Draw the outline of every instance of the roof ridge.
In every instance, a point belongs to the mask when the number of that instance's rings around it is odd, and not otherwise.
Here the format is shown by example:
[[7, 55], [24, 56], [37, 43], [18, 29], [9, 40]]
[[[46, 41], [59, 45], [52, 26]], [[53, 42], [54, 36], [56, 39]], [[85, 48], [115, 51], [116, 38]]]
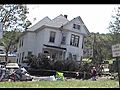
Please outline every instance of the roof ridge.
[[61, 14], [56, 17], [52, 19], [52, 21], [61, 16], [63, 16], [66, 20], [70, 21]]

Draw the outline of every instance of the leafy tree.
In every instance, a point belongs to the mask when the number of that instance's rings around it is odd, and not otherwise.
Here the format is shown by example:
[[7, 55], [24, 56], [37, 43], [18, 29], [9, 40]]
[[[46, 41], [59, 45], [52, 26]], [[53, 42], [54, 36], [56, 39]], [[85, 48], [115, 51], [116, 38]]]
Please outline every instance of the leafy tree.
[[[115, 9], [114, 7], [113, 16], [112, 14], [112, 19], [109, 24], [109, 27], [108, 28], [111, 34], [112, 40], [112, 45], [119, 44], [120, 44], [120, 7], [116, 7]], [[117, 58], [114, 64], [114, 61], [113, 63], [113, 67], [112, 67], [114, 72], [114, 70], [118, 70], [119, 69], [114, 67], [120, 67], [118, 66], [119, 64], [118, 65], [119, 60]]]
[[[14, 47], [17, 42], [16, 43], [18, 36], [19, 38], [20, 32], [21, 32], [26, 30], [29, 25], [30, 27], [31, 23], [27, 18], [26, 14], [28, 14], [28, 10], [26, 6], [27, 5], [17, 4], [3, 4], [5, 5], [1, 5], [0, 8], [0, 22], [4, 23], [3, 24], [3, 28], [4, 32], [3, 33], [3, 37], [1, 41], [4, 46], [5, 46], [6, 52], [6, 57], [5, 59], [7, 63], [7, 61], [8, 53], [10, 49]], [[10, 31], [11, 32], [6, 32], [6, 31]]]
[[113, 15], [112, 14], [112, 19], [109, 24], [109, 27], [108, 28], [111, 34], [112, 39], [112, 43], [115, 44], [120, 43], [120, 7], [116, 7], [118, 8], [114, 8]]
[[91, 33], [89, 37], [85, 37], [85, 47], [88, 48], [93, 49], [93, 44], [94, 46], [94, 54], [93, 52], [94, 56], [88, 56], [88, 58], [89, 58], [93, 57], [91, 58], [95, 60], [92, 60], [92, 63], [101, 64], [104, 60], [111, 59], [112, 55], [111, 48], [112, 42], [112, 38], [110, 33], [106, 34], [92, 33]]
[[26, 6], [25, 5], [15, 4], [4, 4], [6, 5], [2, 5], [0, 9], [0, 23], [1, 21], [4, 25], [4, 30], [11, 30], [9, 31], [15, 30], [24, 31], [31, 23], [27, 18], [26, 14], [28, 14], [28, 10]]

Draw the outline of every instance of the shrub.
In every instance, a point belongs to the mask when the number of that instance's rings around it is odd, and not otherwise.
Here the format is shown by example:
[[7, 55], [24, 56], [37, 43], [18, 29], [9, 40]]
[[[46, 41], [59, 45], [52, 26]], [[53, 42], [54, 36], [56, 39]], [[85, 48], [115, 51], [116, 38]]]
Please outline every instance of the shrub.
[[63, 60], [58, 60], [56, 61], [55, 61], [53, 65], [53, 69], [59, 71], [63, 71], [64, 69], [65, 64]]
[[46, 54], [44, 54], [40, 53], [38, 56], [38, 57], [34, 55], [31, 55], [27, 57], [28, 61], [28, 65], [29, 65], [33, 68], [45, 69], [49, 69], [49, 70], [53, 69], [59, 71], [78, 71], [79, 69], [79, 64], [74, 60], [69, 59], [71, 60], [57, 60], [53, 61], [52, 59], [48, 58]]

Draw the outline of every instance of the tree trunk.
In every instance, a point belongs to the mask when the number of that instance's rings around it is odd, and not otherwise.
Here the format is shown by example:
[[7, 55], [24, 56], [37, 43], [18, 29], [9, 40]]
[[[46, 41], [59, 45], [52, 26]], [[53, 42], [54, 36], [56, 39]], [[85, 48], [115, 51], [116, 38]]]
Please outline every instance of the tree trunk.
[[5, 60], [6, 65], [8, 62], [8, 51], [6, 51]]

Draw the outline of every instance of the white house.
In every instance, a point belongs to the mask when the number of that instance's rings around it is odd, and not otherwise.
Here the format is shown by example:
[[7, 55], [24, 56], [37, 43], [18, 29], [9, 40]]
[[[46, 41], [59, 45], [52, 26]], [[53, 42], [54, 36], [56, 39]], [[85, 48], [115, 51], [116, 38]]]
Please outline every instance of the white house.
[[50, 57], [56, 60], [60, 59], [66, 59], [72, 56], [74, 60], [80, 62], [81, 59], [83, 55], [83, 41], [84, 35], [88, 35], [89, 33], [89, 32], [85, 25], [80, 16], [77, 17], [69, 21], [67, 18], [67, 15], [62, 15], [62, 14], [53, 19], [52, 20], [48, 17], [43, 18], [43, 19], [34, 25], [26, 31], [19, 37], [18, 52], [18, 63], [22, 63], [22, 62], [27, 55], [32, 54], [38, 56], [40, 52], [41, 53], [47, 53], [51, 56]]

